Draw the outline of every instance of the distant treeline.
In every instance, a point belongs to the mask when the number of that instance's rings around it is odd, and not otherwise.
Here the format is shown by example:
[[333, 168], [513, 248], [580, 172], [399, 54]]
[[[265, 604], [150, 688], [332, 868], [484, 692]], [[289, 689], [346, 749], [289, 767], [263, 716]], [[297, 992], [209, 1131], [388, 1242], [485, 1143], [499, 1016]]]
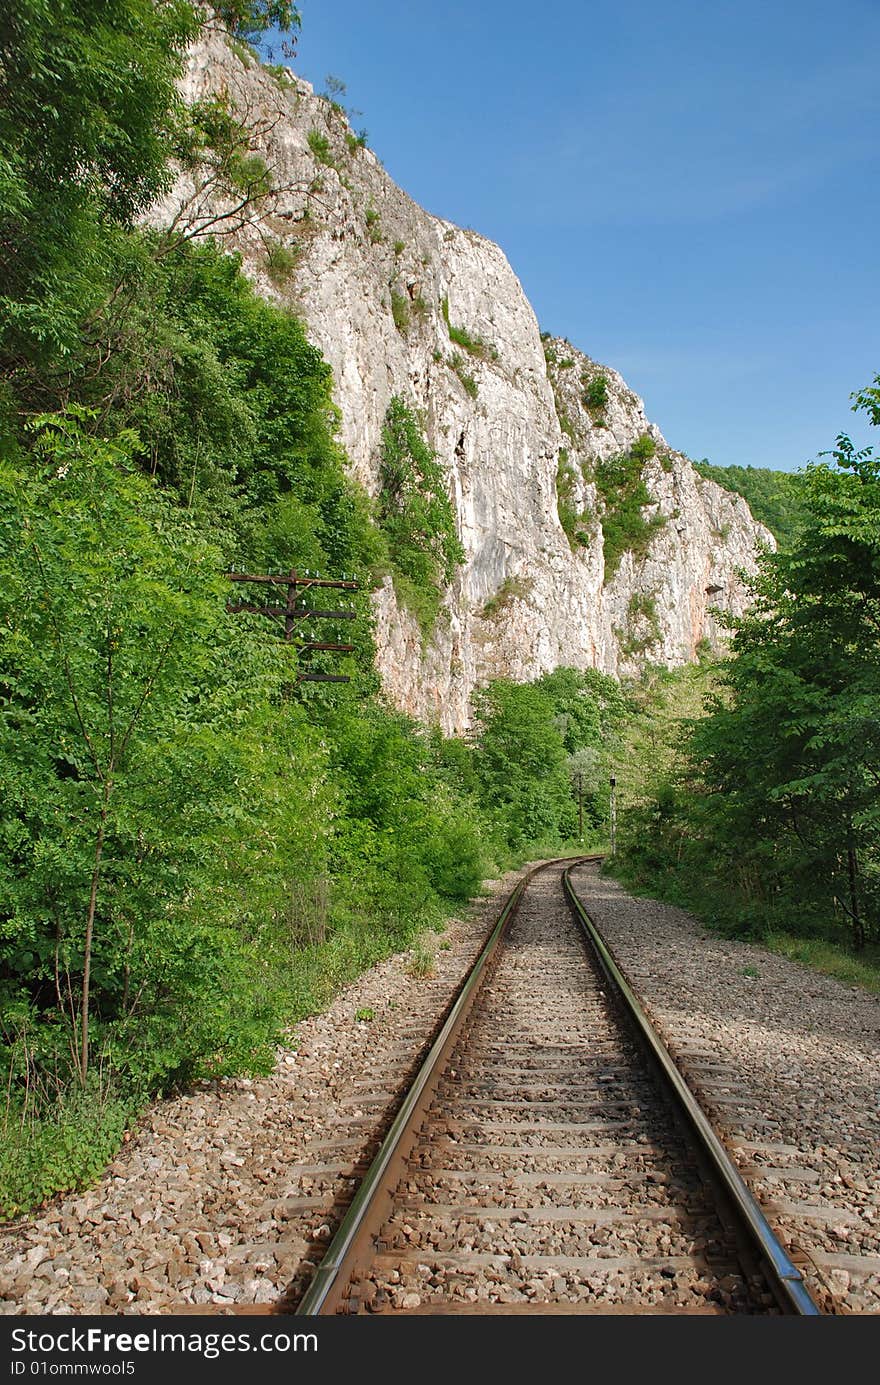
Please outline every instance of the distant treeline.
[[713, 465], [705, 460], [693, 463], [699, 474], [745, 499], [754, 517], [769, 529], [781, 547], [790, 548], [807, 513], [803, 492], [802, 473], [788, 473], [760, 467], [731, 465], [722, 467]]

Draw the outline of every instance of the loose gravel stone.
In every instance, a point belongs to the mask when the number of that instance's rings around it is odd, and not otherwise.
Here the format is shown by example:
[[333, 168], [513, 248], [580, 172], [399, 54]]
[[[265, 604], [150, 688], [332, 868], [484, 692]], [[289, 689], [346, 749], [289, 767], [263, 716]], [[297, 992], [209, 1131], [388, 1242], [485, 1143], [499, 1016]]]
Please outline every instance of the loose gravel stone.
[[[292, 1280], [308, 1279], [357, 1182], [344, 1174], [372, 1152], [409, 1073], [482, 942], [494, 914], [518, 873], [486, 886], [486, 897], [446, 927], [442, 949], [433, 935], [434, 970], [430, 976], [411, 975], [412, 953], [400, 953], [374, 968], [342, 992], [325, 1012], [298, 1024], [269, 1078], [204, 1082], [181, 1096], [155, 1104], [132, 1132], [101, 1180], [86, 1192], [60, 1200], [0, 1232], [0, 1313], [161, 1313], [188, 1305], [261, 1304], [276, 1302]], [[334, 1165], [324, 1178], [304, 1171]]]
[[812, 1294], [829, 1312], [880, 1313], [880, 1176], [876, 1154], [880, 1145], [880, 1007], [876, 995], [817, 973], [754, 944], [714, 937], [691, 915], [675, 907], [631, 896], [594, 866], [584, 866], [573, 876], [578, 893], [661, 1032], [696, 1094], [712, 1118], [777, 1233], [804, 1274]]

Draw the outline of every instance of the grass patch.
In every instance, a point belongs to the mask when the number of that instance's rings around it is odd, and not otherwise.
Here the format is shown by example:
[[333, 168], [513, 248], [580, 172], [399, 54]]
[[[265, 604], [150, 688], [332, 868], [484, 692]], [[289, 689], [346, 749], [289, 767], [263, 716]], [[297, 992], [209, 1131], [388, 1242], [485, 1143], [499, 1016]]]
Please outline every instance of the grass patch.
[[453, 353], [447, 363], [449, 367], [457, 376], [470, 397], [476, 399], [478, 395], [478, 387], [475, 377], [468, 372], [464, 358], [458, 353]]
[[451, 341], [479, 359], [486, 361], [496, 361], [500, 358], [496, 347], [481, 337], [471, 333], [464, 328], [450, 323], [448, 298], [444, 297], [441, 301], [441, 310]]
[[60, 1090], [52, 1099], [30, 1097], [24, 1105], [11, 1105], [4, 1116], [0, 1146], [0, 1220], [10, 1220], [60, 1194], [80, 1190], [94, 1181], [117, 1153], [127, 1129], [143, 1106], [144, 1100], [120, 1094], [111, 1083], [93, 1079], [84, 1088], [72, 1085]]
[[424, 978], [433, 975], [436, 969], [436, 960], [432, 951], [420, 940], [412, 947], [410, 958], [406, 966], [406, 970], [409, 975], [416, 978]]
[[827, 939], [803, 938], [783, 931], [772, 931], [767, 936], [763, 943], [770, 951], [802, 964], [813, 970], [832, 977], [845, 984], [861, 987], [871, 992], [880, 994], [880, 944], [868, 945], [863, 953], [856, 956], [849, 949]]
[[513, 575], [506, 577], [494, 594], [486, 602], [481, 611], [481, 615], [485, 620], [498, 616], [511, 605], [515, 600], [525, 600], [534, 587], [534, 579], [520, 575]]

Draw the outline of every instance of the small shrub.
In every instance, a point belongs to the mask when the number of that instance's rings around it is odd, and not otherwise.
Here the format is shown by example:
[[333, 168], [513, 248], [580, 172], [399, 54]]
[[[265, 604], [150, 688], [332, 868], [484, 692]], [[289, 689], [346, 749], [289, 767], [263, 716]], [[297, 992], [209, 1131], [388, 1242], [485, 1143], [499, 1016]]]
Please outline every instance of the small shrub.
[[449, 366], [458, 377], [469, 396], [475, 399], [478, 394], [478, 386], [474, 376], [467, 371], [464, 359], [459, 353], [453, 353], [448, 362]]
[[307, 143], [315, 159], [324, 166], [335, 167], [330, 139], [315, 128], [307, 133]]
[[661, 632], [655, 596], [637, 592], [631, 596], [627, 610], [627, 627], [625, 631], [617, 631], [621, 652], [628, 656], [642, 654], [660, 640]]
[[267, 253], [267, 270], [271, 279], [278, 285], [288, 282], [292, 276], [299, 259], [299, 251], [297, 247], [290, 247], [283, 245], [278, 241], [269, 246]]
[[364, 129], [356, 133], [352, 131], [346, 131], [345, 138], [346, 144], [348, 149], [351, 154], [356, 154], [362, 149], [367, 147], [368, 137], [368, 132]]
[[393, 251], [396, 257], [402, 254], [406, 247], [406, 243], [400, 239], [394, 241]]
[[653, 458], [656, 453], [656, 444], [653, 439], [649, 434], [645, 433], [640, 436], [630, 449], [630, 455], [639, 461], [643, 462]]
[[375, 1018], [375, 1012], [373, 1008], [369, 1007], [362, 1007], [357, 1010], [355, 1016], [356, 1022], [363, 1023], [367, 1023], [371, 1021]]
[[574, 367], [575, 362], [572, 357], [567, 357], [558, 362], [558, 369], [569, 369]]
[[391, 306], [392, 316], [396, 327], [402, 335], [406, 335], [410, 325], [411, 313], [409, 301], [405, 295], [392, 290], [391, 295]]
[[291, 86], [295, 80], [293, 72], [286, 66], [278, 64], [263, 64], [263, 70], [269, 73], [272, 77], [276, 84], [281, 90], [285, 90]]
[[608, 383], [607, 378], [603, 373], [599, 372], [586, 380], [582, 400], [587, 409], [599, 413], [604, 412], [608, 401]]
[[368, 237], [371, 243], [375, 244], [381, 242], [383, 238], [380, 226], [380, 213], [371, 204], [367, 208], [365, 214], [365, 219]]
[[506, 577], [494, 594], [487, 600], [482, 609], [481, 614], [484, 619], [492, 618], [500, 614], [511, 605], [515, 600], [525, 600], [534, 587], [534, 579], [519, 575], [513, 575]]

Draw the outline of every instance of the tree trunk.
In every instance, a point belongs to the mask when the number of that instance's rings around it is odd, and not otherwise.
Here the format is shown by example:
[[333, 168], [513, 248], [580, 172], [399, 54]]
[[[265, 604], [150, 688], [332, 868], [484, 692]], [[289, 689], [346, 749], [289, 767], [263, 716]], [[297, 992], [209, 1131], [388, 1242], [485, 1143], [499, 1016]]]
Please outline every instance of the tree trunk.
[[864, 923], [860, 913], [857, 885], [857, 879], [858, 867], [856, 851], [851, 834], [848, 840], [847, 855], [850, 901], [853, 935], [853, 946], [856, 951], [862, 951], [865, 946], [865, 938]]
[[103, 800], [95, 849], [85, 936], [81, 1005], [81, 1032], [80, 1077], [84, 1085], [87, 1076], [89, 1057], [89, 1019], [90, 981], [92, 946], [97, 897], [110, 793], [110, 784], [105, 779]]

